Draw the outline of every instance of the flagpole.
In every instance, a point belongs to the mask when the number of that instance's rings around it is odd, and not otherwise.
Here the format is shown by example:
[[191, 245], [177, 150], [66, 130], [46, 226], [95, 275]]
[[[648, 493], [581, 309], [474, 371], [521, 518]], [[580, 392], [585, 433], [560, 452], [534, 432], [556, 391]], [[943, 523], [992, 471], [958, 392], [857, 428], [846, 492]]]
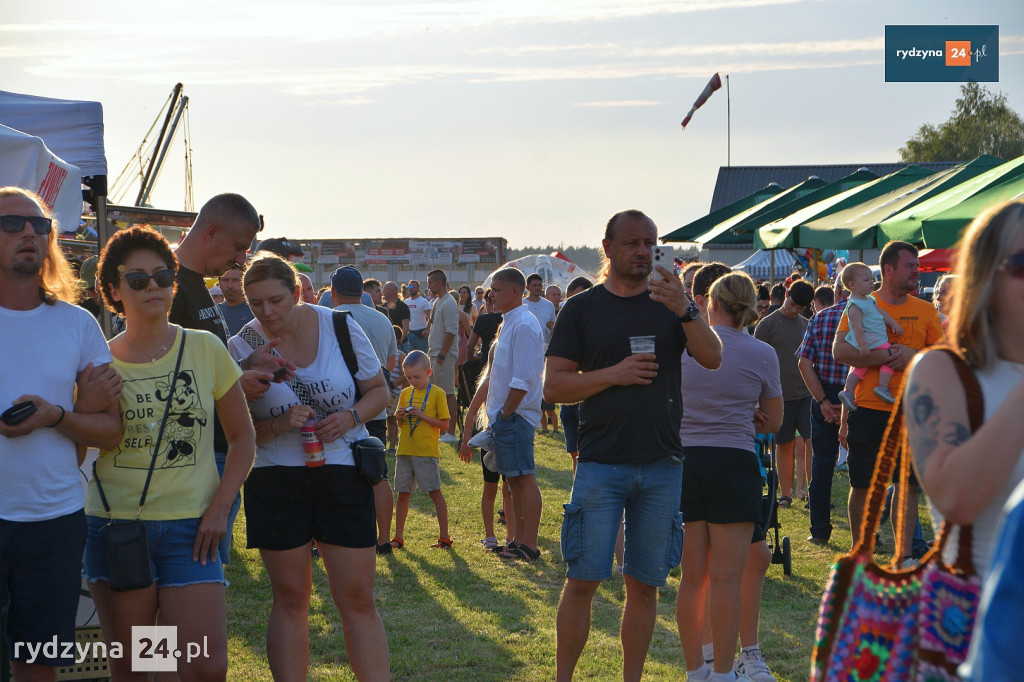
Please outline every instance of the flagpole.
[[729, 76], [727, 73], [726, 77], [727, 99], [727, 166], [731, 166], [731, 101]]

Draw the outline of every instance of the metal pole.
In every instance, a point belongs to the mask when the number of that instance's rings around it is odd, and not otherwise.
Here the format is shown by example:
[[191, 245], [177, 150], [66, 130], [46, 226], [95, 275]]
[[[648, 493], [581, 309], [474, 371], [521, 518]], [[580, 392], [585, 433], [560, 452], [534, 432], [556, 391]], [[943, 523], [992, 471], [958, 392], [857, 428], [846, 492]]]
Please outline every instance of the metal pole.
[[731, 166], [731, 96], [729, 76], [727, 73], [726, 77], [727, 95], [727, 166]]
[[769, 251], [770, 255], [770, 268], [769, 283], [769, 287], [774, 287], [775, 281], [775, 250], [773, 249]]
[[[177, 83], [173, 90], [168, 104], [168, 108], [164, 123], [154, 149], [159, 149], [164, 138], [169, 123], [174, 111], [177, 100], [183, 86], [181, 83]], [[135, 203], [136, 206], [141, 206], [157, 159], [153, 157], [143, 179], [138, 196]]]
[[140, 201], [138, 205], [143, 205], [148, 199], [162, 169], [162, 165], [168, 149], [172, 141], [182, 114], [188, 103], [188, 97], [183, 97], [179, 100], [178, 105], [173, 121], [168, 129], [161, 148], [157, 157], [155, 157], [155, 165], [152, 169], [152, 173], [149, 177], [149, 182], [143, 189]]

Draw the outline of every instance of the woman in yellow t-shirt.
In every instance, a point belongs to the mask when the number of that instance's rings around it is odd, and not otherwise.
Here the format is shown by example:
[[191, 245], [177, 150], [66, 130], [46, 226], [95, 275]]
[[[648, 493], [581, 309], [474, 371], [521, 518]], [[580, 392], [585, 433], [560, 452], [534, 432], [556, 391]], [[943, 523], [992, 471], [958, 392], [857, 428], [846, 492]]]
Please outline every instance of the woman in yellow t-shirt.
[[[227, 530], [228, 511], [251, 466], [255, 450], [255, 435], [239, 380], [241, 373], [220, 341], [207, 331], [185, 330], [168, 322], [178, 261], [164, 238], [152, 228], [137, 226], [114, 234], [100, 256], [98, 271], [104, 299], [110, 309], [125, 316], [127, 329], [108, 343], [124, 387], [120, 401], [123, 437], [117, 447], [100, 453], [88, 491], [86, 510], [89, 529], [83, 571], [95, 601], [106, 644], [120, 643], [125, 651], [131, 651], [132, 626], [177, 626], [178, 651], [192, 651], [197, 644], [204, 655], [176, 661], [182, 679], [225, 679], [227, 673], [225, 581], [217, 547]], [[103, 535], [104, 526], [138, 518], [146, 523], [153, 583], [147, 587], [125, 591], [112, 591]], [[218, 476], [213, 447], [213, 420], [219, 418], [229, 443], [223, 479]], [[112, 679], [133, 679], [132, 656], [110, 657]], [[152, 641], [157, 656], [167, 649], [167, 642]]]

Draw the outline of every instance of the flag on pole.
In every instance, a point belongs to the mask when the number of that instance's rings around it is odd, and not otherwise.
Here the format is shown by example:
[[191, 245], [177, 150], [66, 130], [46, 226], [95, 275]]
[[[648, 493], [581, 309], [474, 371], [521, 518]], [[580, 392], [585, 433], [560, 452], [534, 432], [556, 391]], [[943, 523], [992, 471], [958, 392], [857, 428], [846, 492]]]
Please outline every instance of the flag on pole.
[[694, 113], [709, 99], [713, 92], [721, 88], [722, 84], [719, 74], [715, 73], [693, 105], [686, 116], [681, 123], [683, 130], [690, 121]]

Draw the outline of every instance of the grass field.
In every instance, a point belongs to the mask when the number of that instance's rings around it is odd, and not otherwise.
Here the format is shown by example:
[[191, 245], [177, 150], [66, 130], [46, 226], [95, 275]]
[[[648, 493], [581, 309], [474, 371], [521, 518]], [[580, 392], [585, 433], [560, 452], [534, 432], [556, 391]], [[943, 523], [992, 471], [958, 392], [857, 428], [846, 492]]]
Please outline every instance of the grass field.
[[[454, 549], [449, 552], [429, 548], [438, 535], [432, 505], [426, 494], [414, 493], [405, 535], [406, 549], [377, 559], [376, 601], [388, 636], [393, 680], [551, 680], [555, 674], [555, 616], [565, 568], [558, 551], [562, 506], [569, 498], [573, 474], [560, 436], [536, 436], [537, 479], [545, 502], [540, 529], [541, 560], [528, 564], [507, 562], [481, 549], [482, 527], [480, 508], [481, 473], [478, 459], [463, 465], [450, 446], [442, 444], [442, 484], [449, 508]], [[806, 542], [810, 522], [802, 501], [781, 512], [782, 535], [791, 537], [793, 576], [783, 577], [782, 565], [772, 565], [767, 574], [761, 612], [760, 645], [779, 681], [808, 679], [815, 616], [834, 555], [849, 548], [850, 535], [844, 512], [849, 479], [837, 473], [833, 488], [835, 530], [830, 547], [816, 547]], [[270, 680], [264, 640], [270, 608], [270, 587], [257, 551], [245, 549], [244, 514], [238, 517], [233, 555], [228, 571], [229, 680]], [[621, 648], [617, 637], [625, 591], [621, 577], [606, 580], [594, 598], [591, 636], [577, 669], [577, 679], [621, 680]], [[316, 561], [310, 616], [310, 680], [354, 680], [347, 664], [340, 620], [330, 597], [322, 564]], [[645, 679], [675, 681], [684, 677], [685, 666], [673, 613], [679, 578], [677, 569], [661, 591], [657, 622], [646, 665]], [[878, 546], [879, 558], [888, 558], [894, 546], [887, 527]]]

